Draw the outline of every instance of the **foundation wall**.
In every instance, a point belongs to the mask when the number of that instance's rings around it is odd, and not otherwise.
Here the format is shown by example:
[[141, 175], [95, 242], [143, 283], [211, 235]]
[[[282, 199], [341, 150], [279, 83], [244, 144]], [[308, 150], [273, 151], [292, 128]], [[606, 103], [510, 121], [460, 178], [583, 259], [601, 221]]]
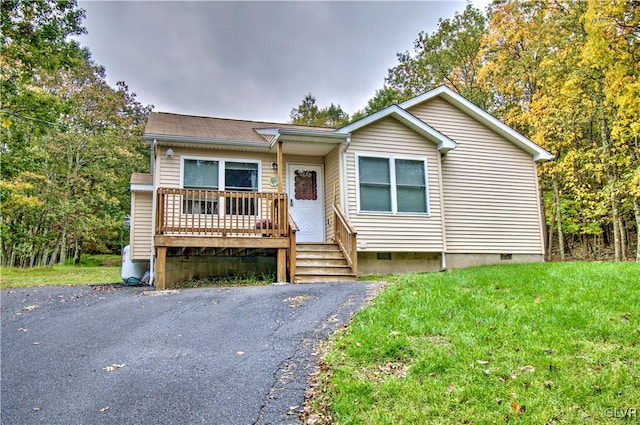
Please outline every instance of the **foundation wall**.
[[544, 262], [544, 256], [540, 254], [450, 254], [446, 254], [446, 265], [447, 269], [457, 269], [476, 266], [501, 264], [524, 263]]
[[360, 275], [379, 274], [398, 274], [428, 272], [436, 272], [441, 270], [441, 257], [439, 253], [390, 252], [358, 252], [358, 271]]

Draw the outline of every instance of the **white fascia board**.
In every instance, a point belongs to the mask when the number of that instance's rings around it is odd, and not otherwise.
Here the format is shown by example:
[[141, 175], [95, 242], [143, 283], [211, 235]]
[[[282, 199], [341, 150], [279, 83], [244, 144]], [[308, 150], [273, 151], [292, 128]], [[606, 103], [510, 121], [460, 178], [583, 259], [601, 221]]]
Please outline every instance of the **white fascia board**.
[[392, 105], [388, 107], [337, 130], [334, 132], [346, 134], [350, 133], [379, 120], [386, 117], [393, 117], [411, 129], [431, 140], [436, 142], [438, 150], [443, 153], [456, 148], [457, 144], [451, 139], [446, 136], [416, 117], [401, 108], [397, 105]]
[[503, 123], [484, 110], [449, 88], [445, 86], [439, 86], [439, 87], [401, 103], [399, 106], [404, 109], [414, 106], [435, 97], [441, 97], [446, 101], [502, 136], [533, 156], [534, 161], [552, 160], [555, 156], [530, 140], [512, 128]]
[[269, 150], [269, 142], [258, 142], [241, 140], [227, 139], [207, 138], [188, 136], [179, 136], [155, 134], [146, 133], [142, 135], [144, 140], [156, 140], [159, 142], [186, 143], [190, 143], [208, 145], [252, 147], [250, 148]]
[[293, 129], [283, 128], [279, 130], [279, 135], [302, 136], [307, 136], [323, 138], [329, 139], [344, 140], [348, 136], [342, 133], [338, 133], [331, 131], [323, 131], [311, 130]]
[[279, 130], [278, 128], [272, 128], [274, 127], [270, 128], [256, 128], [255, 130], [258, 134], [263, 135], [269, 135], [274, 136], [278, 134]]
[[130, 187], [130, 191], [147, 192], [152, 192], [153, 190], [153, 185], [139, 184], [131, 184]]

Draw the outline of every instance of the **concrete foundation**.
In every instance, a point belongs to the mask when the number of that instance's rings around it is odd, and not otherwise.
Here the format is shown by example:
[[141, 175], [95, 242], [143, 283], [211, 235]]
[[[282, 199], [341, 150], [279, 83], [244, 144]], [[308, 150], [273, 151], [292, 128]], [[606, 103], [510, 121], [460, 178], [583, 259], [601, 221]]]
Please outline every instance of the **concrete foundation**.
[[254, 275], [259, 276], [263, 274], [270, 274], [275, 275], [276, 271], [276, 257], [275, 256], [246, 256], [242, 257], [224, 256], [177, 256], [167, 257], [166, 262], [166, 287], [170, 288], [179, 286], [179, 284], [190, 280], [212, 278], [233, 275]]
[[398, 274], [428, 272], [436, 272], [441, 270], [441, 257], [440, 253], [400, 252], [383, 253], [373, 252], [358, 252], [358, 271], [359, 275], [379, 274]]
[[457, 269], [475, 266], [500, 264], [521, 263], [527, 263], [544, 262], [544, 256], [541, 254], [460, 254], [446, 253], [446, 265], [447, 269]]

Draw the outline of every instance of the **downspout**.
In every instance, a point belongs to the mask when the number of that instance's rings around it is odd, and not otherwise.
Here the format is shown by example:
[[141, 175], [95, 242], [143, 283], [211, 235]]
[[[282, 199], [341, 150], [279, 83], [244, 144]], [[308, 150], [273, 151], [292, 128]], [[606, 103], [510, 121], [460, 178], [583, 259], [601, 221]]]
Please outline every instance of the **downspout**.
[[156, 190], [157, 188], [156, 179], [158, 174], [157, 171], [157, 152], [156, 148], [157, 142], [154, 137], [151, 148], [152, 156], [153, 160], [151, 165], [152, 169], [151, 168], [153, 178], [152, 183], [153, 187], [152, 194], [152, 224], [151, 228], [150, 259], [150, 263], [149, 267], [150, 275], [149, 285], [154, 285], [155, 275], [154, 269], [155, 259], [155, 244], [154, 237], [156, 229], [156, 202], [157, 194]]
[[447, 269], [446, 259], [447, 243], [446, 220], [445, 213], [446, 215], [444, 192], [443, 169], [443, 161], [446, 157], [446, 152], [445, 154], [439, 155], [438, 162], [439, 195], [440, 196], [441, 214], [441, 219], [442, 239], [443, 249], [441, 253], [441, 271], [446, 271]]

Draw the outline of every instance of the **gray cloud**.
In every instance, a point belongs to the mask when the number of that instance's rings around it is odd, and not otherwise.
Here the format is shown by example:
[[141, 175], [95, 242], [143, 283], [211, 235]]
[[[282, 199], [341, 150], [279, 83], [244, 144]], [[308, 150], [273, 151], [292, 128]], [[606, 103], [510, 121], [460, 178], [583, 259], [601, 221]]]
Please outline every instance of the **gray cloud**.
[[287, 121], [290, 110], [310, 91], [321, 105], [338, 102], [349, 114], [361, 108], [382, 84], [388, 68], [396, 63], [395, 53], [410, 49], [419, 31], [433, 32], [440, 18], [448, 18], [465, 7], [463, 1], [433, 2], [79, 2], [87, 12], [86, 26], [89, 34], [81, 38], [81, 43], [89, 47], [96, 62], [106, 67], [109, 83], [124, 79], [143, 103], [154, 104], [159, 111], [271, 121]]

